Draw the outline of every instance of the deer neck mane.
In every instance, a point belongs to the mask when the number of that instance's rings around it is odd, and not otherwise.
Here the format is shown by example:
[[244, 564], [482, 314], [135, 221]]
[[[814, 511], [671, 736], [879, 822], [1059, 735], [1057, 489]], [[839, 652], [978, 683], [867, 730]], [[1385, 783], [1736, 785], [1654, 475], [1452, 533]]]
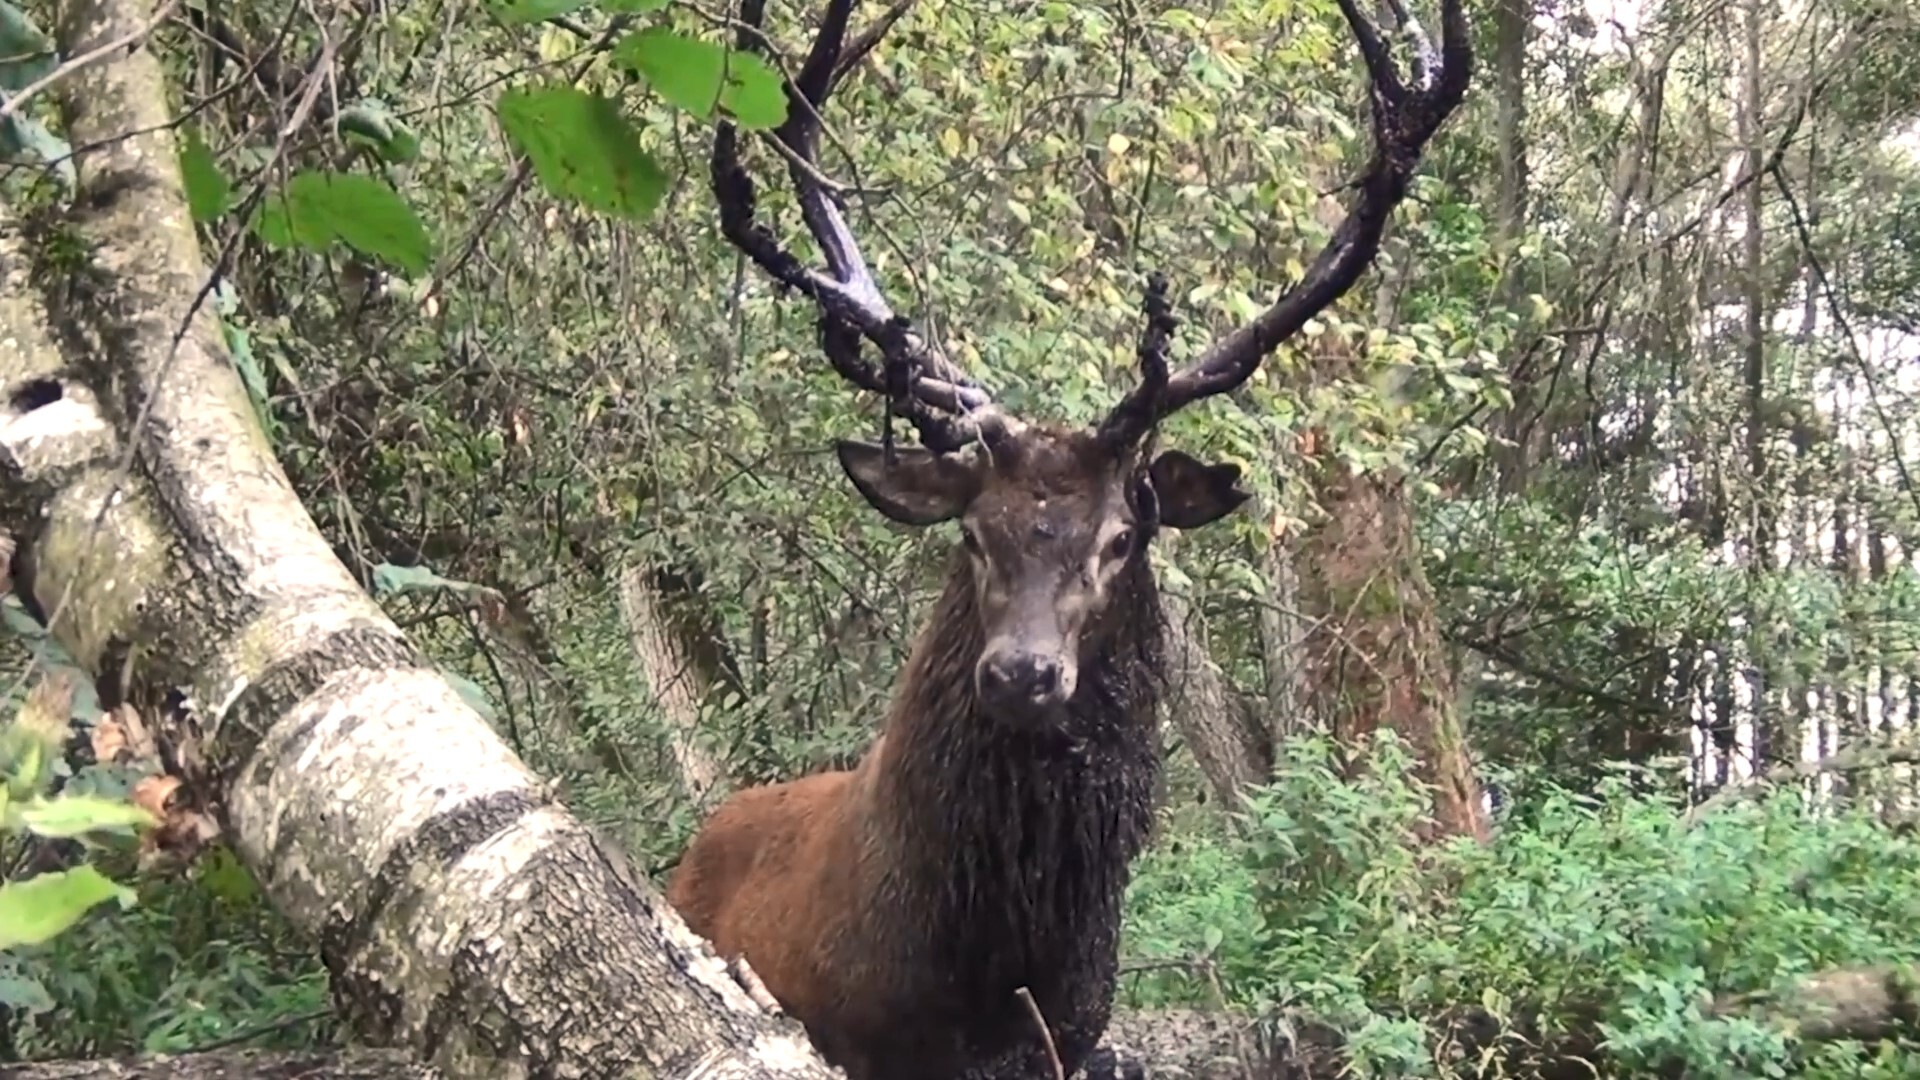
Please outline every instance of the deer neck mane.
[[974, 668], [983, 647], [971, 560], [958, 552], [945, 588], [901, 676], [884, 729], [883, 746], [864, 763], [874, 810], [870, 838], [882, 855], [892, 891], [958, 968], [998, 982], [1066, 961], [1057, 953], [1073, 940], [1100, 939], [1093, 926], [1117, 924], [1130, 861], [1146, 840], [1160, 761], [1155, 714], [1162, 681], [1162, 623], [1155, 581], [1143, 555], [1116, 585], [1112, 629], [1096, 652], [1084, 658], [1064, 722], [1045, 729], [985, 712], [975, 691]]

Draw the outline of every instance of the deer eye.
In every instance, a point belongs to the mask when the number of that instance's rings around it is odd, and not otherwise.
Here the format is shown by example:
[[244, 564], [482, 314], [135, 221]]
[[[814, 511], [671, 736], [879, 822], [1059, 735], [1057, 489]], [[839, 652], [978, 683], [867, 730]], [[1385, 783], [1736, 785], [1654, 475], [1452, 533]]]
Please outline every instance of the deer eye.
[[1126, 557], [1132, 553], [1135, 536], [1135, 530], [1128, 528], [1121, 531], [1110, 540], [1108, 547], [1108, 553], [1111, 558], [1121, 559]]
[[973, 530], [963, 525], [960, 530], [963, 545], [967, 551], [976, 556], [981, 555], [981, 549], [979, 541]]

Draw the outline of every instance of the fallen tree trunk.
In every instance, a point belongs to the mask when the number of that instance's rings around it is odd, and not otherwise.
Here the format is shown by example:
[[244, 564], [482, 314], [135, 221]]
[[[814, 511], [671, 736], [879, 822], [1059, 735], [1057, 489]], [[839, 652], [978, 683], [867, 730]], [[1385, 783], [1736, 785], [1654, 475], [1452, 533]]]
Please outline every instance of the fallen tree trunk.
[[441, 1080], [446, 1074], [418, 1063], [403, 1051], [351, 1048], [341, 1050], [288, 1051], [256, 1051], [236, 1050], [81, 1061], [60, 1061], [10, 1066], [0, 1072], [11, 1080]]
[[1711, 1009], [1712, 1016], [1746, 1016], [1793, 1032], [1807, 1042], [1847, 1039], [1870, 1041], [1920, 1029], [1920, 971], [1906, 965], [1884, 965], [1836, 969], [1810, 975], [1776, 991], [1724, 996]]
[[62, 78], [81, 190], [60, 263], [11, 215], [0, 219], [0, 526], [18, 543], [14, 588], [77, 660], [102, 680], [102, 700], [129, 702], [161, 735], [192, 802], [209, 810], [279, 911], [319, 942], [337, 1001], [363, 1035], [465, 1076], [833, 1077], [795, 1022], [761, 1012], [645, 880], [562, 806], [358, 587], [307, 515], [259, 431], [207, 300], [208, 272], [191, 226], [159, 62], [138, 42], [149, 13], [134, 0], [81, 0], [65, 6], [64, 53], [103, 58]]

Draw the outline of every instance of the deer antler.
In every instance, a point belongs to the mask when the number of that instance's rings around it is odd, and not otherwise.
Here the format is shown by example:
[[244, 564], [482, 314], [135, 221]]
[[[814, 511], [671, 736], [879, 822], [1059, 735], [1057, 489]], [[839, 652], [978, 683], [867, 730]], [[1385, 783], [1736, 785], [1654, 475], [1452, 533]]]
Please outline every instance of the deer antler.
[[[914, 423], [926, 445], [935, 450], [953, 450], [982, 434], [990, 437], [1005, 421], [986, 392], [963, 372], [934, 353], [884, 299], [848, 225], [837, 196], [816, 167], [821, 110], [837, 84], [911, 6], [914, 0], [898, 0], [871, 28], [849, 40], [847, 31], [854, 0], [829, 0], [811, 49], [798, 73], [787, 81], [788, 119], [771, 135], [782, 146], [805, 223], [828, 265], [825, 272], [807, 265], [782, 246], [772, 230], [756, 219], [755, 185], [740, 161], [737, 128], [722, 116], [712, 150], [711, 181], [719, 206], [723, 234], [770, 276], [812, 298], [821, 309], [820, 337], [823, 351], [836, 371], [859, 388], [887, 395], [890, 405]], [[745, 0], [741, 5], [738, 49], [765, 53], [764, 0]], [[880, 347], [884, 367], [870, 364], [861, 353], [863, 340]]]
[[[1413, 51], [1411, 86], [1396, 70], [1378, 31], [1353, 0], [1338, 0], [1358, 44], [1370, 75], [1373, 151], [1347, 215], [1308, 268], [1303, 280], [1250, 322], [1212, 344], [1193, 364], [1167, 378], [1162, 353], [1157, 374], [1143, 345], [1143, 380], [1101, 424], [1101, 435], [1116, 442], [1135, 442], [1162, 418], [1199, 399], [1232, 390], [1246, 381], [1265, 357], [1355, 284], [1377, 254], [1388, 219], [1405, 195], [1426, 143], [1463, 99], [1470, 80], [1473, 58], [1461, 0], [1441, 0], [1442, 44], [1437, 56], [1430, 39], [1399, 0], [1387, 0]], [[1156, 321], [1151, 285], [1148, 300], [1150, 325]]]

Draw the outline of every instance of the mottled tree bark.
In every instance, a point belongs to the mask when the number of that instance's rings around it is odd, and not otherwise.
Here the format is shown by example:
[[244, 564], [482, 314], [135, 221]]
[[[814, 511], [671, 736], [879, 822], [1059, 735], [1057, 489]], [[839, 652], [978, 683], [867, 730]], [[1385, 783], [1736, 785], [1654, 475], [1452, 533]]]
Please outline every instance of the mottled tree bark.
[[[285, 916], [318, 940], [340, 1004], [370, 1041], [398, 1046], [453, 1073], [474, 1076], [832, 1077], [795, 1023], [765, 1015], [626, 861], [567, 812], [359, 588], [308, 517], [260, 433], [204, 295], [208, 274], [185, 207], [161, 68], [149, 51], [116, 51], [62, 83], [83, 189], [71, 222], [87, 264], [51, 266], [11, 220], [0, 250], [0, 526], [18, 542], [15, 585], [74, 656], [160, 728], [192, 790], [213, 802], [229, 841]], [[75, 0], [60, 31], [67, 56], [129, 35], [149, 14], [132, 0]]]
[[697, 806], [722, 798], [730, 785], [726, 770], [701, 739], [700, 724], [702, 705], [713, 681], [684, 635], [677, 631], [655, 573], [643, 565], [632, 565], [622, 571], [618, 586], [618, 602], [634, 657], [648, 683], [667, 729], [670, 749], [683, 790]]
[[1166, 645], [1168, 691], [1165, 708], [1202, 771], [1218, 804], [1227, 811], [1239, 810], [1244, 789], [1270, 780], [1274, 759], [1274, 745], [1260, 714], [1229, 682], [1210, 656], [1200, 621], [1186, 596], [1169, 590], [1160, 594], [1167, 625]]
[[[1305, 534], [1297, 556], [1302, 611], [1311, 619], [1305, 642], [1305, 684], [1314, 718], [1342, 744], [1354, 747], [1380, 729], [1392, 729], [1417, 755], [1420, 778], [1433, 787], [1432, 836], [1468, 835], [1485, 841], [1490, 835], [1487, 815], [1462, 728], [1454, 674], [1434, 611], [1434, 597], [1420, 560], [1411, 494], [1403, 475], [1390, 469], [1362, 474], [1333, 454], [1312, 454], [1309, 475], [1322, 516]], [[1324, 384], [1360, 378], [1356, 348], [1330, 334], [1318, 344], [1312, 377]]]

